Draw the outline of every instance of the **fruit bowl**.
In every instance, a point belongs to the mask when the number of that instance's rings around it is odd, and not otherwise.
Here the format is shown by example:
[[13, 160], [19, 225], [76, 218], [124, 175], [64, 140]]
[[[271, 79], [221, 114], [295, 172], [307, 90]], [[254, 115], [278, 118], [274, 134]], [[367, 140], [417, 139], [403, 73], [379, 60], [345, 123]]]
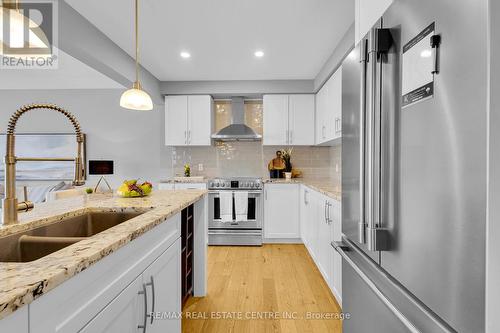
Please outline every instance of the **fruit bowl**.
[[137, 180], [125, 180], [122, 184], [117, 191], [117, 195], [124, 198], [134, 198], [143, 197], [149, 195], [152, 191], [153, 185], [149, 182], [145, 182], [141, 184], [138, 184]]

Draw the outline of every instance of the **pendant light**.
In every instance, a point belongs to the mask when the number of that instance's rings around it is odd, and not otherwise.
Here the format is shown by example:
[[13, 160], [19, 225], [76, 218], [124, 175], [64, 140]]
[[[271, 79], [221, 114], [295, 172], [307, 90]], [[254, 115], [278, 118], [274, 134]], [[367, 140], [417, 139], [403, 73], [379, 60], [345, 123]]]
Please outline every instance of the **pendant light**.
[[128, 90], [123, 93], [120, 99], [120, 106], [127, 109], [135, 110], [148, 111], [153, 109], [153, 105], [151, 97], [142, 89], [139, 79], [139, 50], [138, 27], [138, 0], [135, 0], [135, 61], [136, 79], [134, 83], [132, 88]]
[[[0, 9], [0, 55], [12, 58], [19, 58], [34, 57], [47, 59], [52, 57], [50, 43], [47, 37], [41, 28], [37, 24], [27, 17], [22, 14], [20, 9], [18, 0], [14, 2], [4, 0], [1, 4]], [[11, 48], [21, 48], [25, 47], [25, 27], [29, 27], [27, 46], [32, 49], [37, 48], [47, 50], [47, 51], [39, 54], [31, 53], [27, 54], [15, 53], [4, 54], [4, 50], [5, 44], [3, 26], [4, 28], [4, 18], [8, 17], [9, 37], [9, 43]]]

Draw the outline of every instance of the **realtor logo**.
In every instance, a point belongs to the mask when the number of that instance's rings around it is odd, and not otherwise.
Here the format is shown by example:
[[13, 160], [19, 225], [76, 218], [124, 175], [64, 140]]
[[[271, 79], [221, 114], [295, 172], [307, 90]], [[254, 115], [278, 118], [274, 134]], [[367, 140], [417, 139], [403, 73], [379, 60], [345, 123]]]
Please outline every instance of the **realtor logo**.
[[57, 38], [57, 4], [56, 0], [28, 0], [26, 1], [14, 0], [4, 1], [2, 7], [0, 7], [0, 69], [57, 69], [57, 48], [55, 47]]

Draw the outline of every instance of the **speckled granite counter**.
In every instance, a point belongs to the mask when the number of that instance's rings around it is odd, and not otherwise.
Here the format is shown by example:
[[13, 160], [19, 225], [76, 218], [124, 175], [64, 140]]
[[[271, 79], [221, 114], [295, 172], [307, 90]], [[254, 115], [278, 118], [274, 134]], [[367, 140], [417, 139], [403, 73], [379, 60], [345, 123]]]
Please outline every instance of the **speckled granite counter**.
[[178, 191], [154, 191], [151, 196], [143, 198], [121, 198], [97, 194], [61, 200], [37, 205], [33, 211], [19, 214], [20, 224], [5, 226], [0, 226], [0, 237], [52, 223], [71, 217], [80, 215], [90, 212], [145, 212], [134, 218], [47, 256], [28, 263], [0, 263], [0, 319], [32, 301], [90, 266], [166, 220], [188, 206], [200, 200], [208, 191], [202, 190], [180, 190]]
[[207, 178], [203, 177], [204, 178], [194, 177], [182, 177], [182, 179], [168, 178], [170, 179], [163, 179], [158, 182], [162, 183], [166, 183], [171, 184], [180, 183], [180, 184], [184, 183], [188, 184], [193, 183], [205, 183], [209, 180]]
[[309, 187], [314, 190], [319, 192], [329, 197], [338, 201], [341, 201], [341, 191], [340, 186], [333, 185], [333, 181], [327, 178], [325, 179], [296, 178], [295, 178], [290, 180], [282, 179], [264, 179], [264, 183], [269, 183], [292, 184], [303, 184]]

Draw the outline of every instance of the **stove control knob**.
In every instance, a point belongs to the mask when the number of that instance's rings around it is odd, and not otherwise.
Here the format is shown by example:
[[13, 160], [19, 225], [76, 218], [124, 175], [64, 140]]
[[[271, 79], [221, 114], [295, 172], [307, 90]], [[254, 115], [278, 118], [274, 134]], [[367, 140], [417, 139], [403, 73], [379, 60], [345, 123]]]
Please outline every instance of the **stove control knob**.
[[222, 182], [221, 187], [225, 187], [225, 185], [227, 184], [223, 183]]

